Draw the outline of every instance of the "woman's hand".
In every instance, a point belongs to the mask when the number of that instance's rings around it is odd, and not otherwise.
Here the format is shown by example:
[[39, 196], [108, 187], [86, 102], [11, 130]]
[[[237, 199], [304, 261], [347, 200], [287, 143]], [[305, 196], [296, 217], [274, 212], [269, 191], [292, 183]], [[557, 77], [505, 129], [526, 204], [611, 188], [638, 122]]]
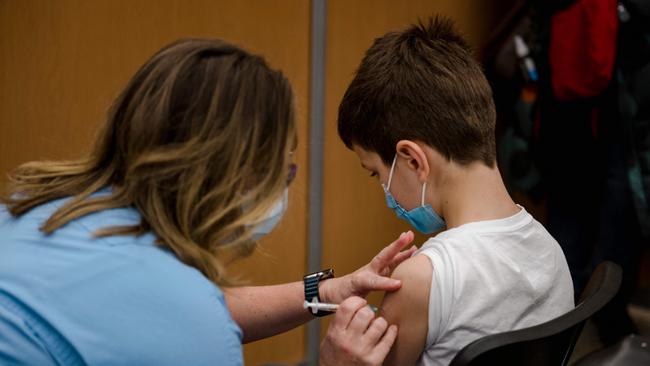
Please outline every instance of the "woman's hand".
[[411, 231], [401, 234], [399, 238], [386, 247], [373, 258], [371, 262], [352, 273], [342, 277], [326, 280], [321, 283], [319, 290], [322, 302], [335, 303], [340, 303], [349, 297], [353, 296], [366, 297], [369, 292], [374, 291], [386, 291], [390, 292], [398, 290], [401, 286], [401, 281], [393, 279], [389, 277], [396, 266], [410, 257], [417, 248], [413, 246], [406, 250], [402, 250], [413, 241], [414, 235]]
[[[225, 298], [232, 317], [242, 329], [244, 335], [243, 342], [245, 343], [268, 337], [291, 329], [313, 319], [312, 315], [303, 308], [304, 299], [304, 292], [303, 281], [291, 283], [267, 286], [235, 287], [224, 289]], [[410, 257], [417, 248], [413, 247], [406, 250], [401, 250], [413, 241], [413, 232], [405, 233], [375, 256], [371, 262], [353, 273], [339, 278], [334, 278], [322, 281], [319, 288], [320, 301], [339, 304], [348, 297], [355, 296], [365, 297], [370, 291], [394, 291], [399, 289], [402, 285], [401, 281], [389, 278], [394, 268], [399, 264]]]
[[342, 302], [330, 325], [326, 336], [321, 345], [319, 366], [372, 366], [381, 365], [387, 355], [397, 336], [397, 327], [393, 325], [389, 327], [385, 319], [379, 317], [375, 318], [374, 312], [367, 306], [367, 302], [363, 299], [358, 297], [351, 297]]

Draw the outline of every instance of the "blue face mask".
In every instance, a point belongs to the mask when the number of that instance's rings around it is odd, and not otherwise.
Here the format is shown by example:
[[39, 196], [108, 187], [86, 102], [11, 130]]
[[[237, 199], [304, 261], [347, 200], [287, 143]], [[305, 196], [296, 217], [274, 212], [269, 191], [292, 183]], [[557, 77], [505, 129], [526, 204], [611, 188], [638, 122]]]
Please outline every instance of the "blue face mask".
[[400, 219], [402, 219], [408, 222], [417, 230], [425, 234], [430, 234], [441, 230], [445, 228], [446, 224], [442, 218], [434, 211], [430, 204], [425, 205], [424, 200], [426, 188], [426, 182], [423, 184], [421, 198], [421, 206], [408, 211], [399, 205], [395, 199], [389, 191], [396, 162], [396, 156], [392, 162], [387, 185], [382, 184], [384, 191], [388, 207], [392, 209]]
[[286, 211], [288, 204], [288, 187], [284, 192], [282, 198], [278, 200], [268, 213], [266, 218], [259, 224], [253, 229], [253, 240], [257, 241], [263, 237], [271, 232], [280, 221]]

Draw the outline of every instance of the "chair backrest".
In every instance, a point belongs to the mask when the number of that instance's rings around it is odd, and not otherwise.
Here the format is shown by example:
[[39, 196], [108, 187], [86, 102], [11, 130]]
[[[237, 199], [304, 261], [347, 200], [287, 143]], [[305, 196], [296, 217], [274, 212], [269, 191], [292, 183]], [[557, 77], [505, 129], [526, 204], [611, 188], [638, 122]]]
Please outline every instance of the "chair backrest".
[[622, 269], [617, 264], [610, 262], [603, 262], [598, 265], [581, 295], [578, 305], [572, 310], [561, 316], [544, 323], [524, 329], [489, 335], [472, 342], [461, 350], [455, 357], [450, 365], [454, 366], [477, 365], [563, 365], [567, 364], [586, 321], [612, 299], [619, 290], [622, 276]]

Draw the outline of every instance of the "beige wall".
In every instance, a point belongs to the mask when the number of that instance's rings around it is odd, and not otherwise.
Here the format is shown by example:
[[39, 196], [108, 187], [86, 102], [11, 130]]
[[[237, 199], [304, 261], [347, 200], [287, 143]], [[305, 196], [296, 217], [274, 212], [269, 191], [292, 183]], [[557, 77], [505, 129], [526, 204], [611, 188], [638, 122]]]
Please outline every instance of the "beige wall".
[[[60, 0], [54, 1], [0, 0], [0, 172], [4, 184], [4, 175], [20, 163], [35, 159], [51, 159], [74, 158], [87, 151], [110, 103], [137, 68], [162, 46], [181, 37], [202, 37], [221, 38], [238, 44], [265, 57], [273, 67], [282, 69], [291, 81], [297, 96], [300, 141], [307, 141], [307, 106], [309, 46], [309, 2], [301, 0], [256, 1], [168, 0]], [[305, 271], [306, 223], [306, 144], [301, 143], [296, 156], [300, 168], [297, 180], [293, 185], [290, 208], [286, 218], [274, 234], [263, 240], [262, 247], [267, 256], [258, 254], [238, 267], [238, 272], [255, 284], [284, 282], [301, 278]], [[254, 343], [245, 347], [245, 355], [248, 365], [272, 361], [297, 362], [303, 358], [303, 330], [298, 329], [273, 339]]]

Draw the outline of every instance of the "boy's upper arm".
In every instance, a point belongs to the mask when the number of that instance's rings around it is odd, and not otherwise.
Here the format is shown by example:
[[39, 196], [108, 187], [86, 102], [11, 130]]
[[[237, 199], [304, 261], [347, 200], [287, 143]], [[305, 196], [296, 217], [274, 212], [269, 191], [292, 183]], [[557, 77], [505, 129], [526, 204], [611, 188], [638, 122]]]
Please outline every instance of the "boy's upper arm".
[[391, 293], [386, 293], [382, 305], [382, 314], [390, 324], [398, 325], [398, 335], [394, 345], [384, 364], [389, 365], [410, 365], [415, 364], [425, 347], [428, 331], [428, 312], [430, 288], [433, 268], [430, 259], [423, 255], [416, 255], [399, 265], [393, 273], [392, 277], [402, 281], [402, 287], [398, 291]]

